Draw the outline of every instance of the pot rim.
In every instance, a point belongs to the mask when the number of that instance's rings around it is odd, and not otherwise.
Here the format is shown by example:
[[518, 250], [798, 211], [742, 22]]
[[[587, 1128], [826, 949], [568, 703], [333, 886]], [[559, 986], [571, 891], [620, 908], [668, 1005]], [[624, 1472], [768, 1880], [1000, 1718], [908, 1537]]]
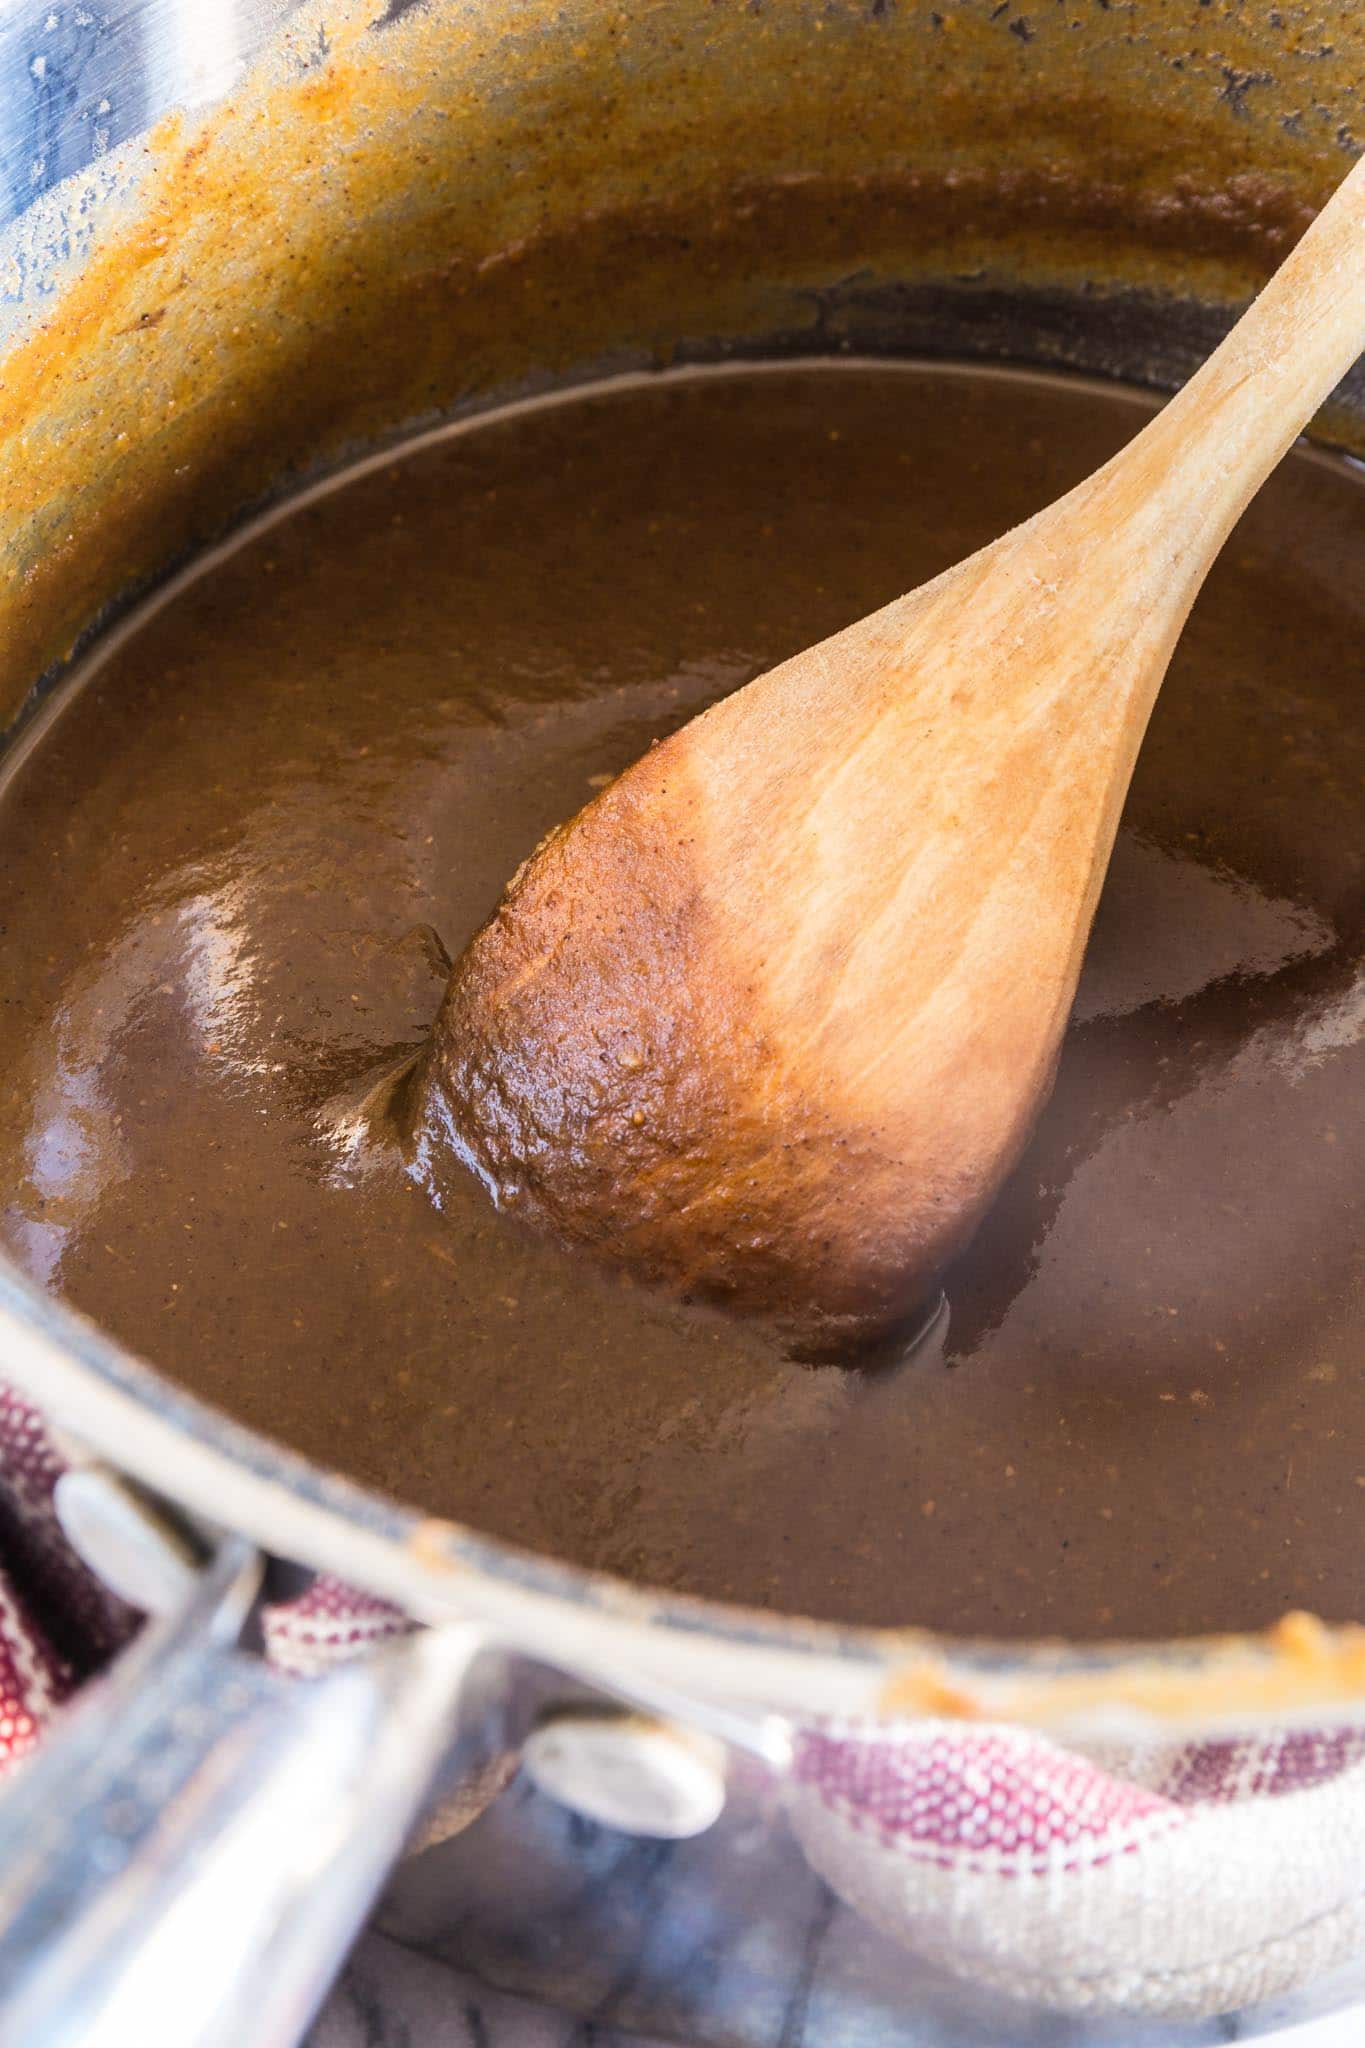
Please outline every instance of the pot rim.
[[547, 1661], [597, 1675], [654, 1672], [697, 1696], [798, 1704], [812, 1714], [1006, 1720], [1055, 1729], [1132, 1732], [1134, 1718], [1172, 1732], [1225, 1734], [1267, 1721], [1336, 1719], [1365, 1702], [1365, 1629], [1291, 1617], [1262, 1632], [1155, 1642], [994, 1641], [952, 1637], [912, 1626], [852, 1627], [655, 1590], [537, 1553], [410, 1507], [324, 1469], [182, 1390], [72, 1307], [47, 1294], [0, 1253], [0, 1348], [6, 1375], [80, 1445], [191, 1515], [242, 1533], [274, 1554], [352, 1580], [425, 1622], [476, 1619], [496, 1638]]

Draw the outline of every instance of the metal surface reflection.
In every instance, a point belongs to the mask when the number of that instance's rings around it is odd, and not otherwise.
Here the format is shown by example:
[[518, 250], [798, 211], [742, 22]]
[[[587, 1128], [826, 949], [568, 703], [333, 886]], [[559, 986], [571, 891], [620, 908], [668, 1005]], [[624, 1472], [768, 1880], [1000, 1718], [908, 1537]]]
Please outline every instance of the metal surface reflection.
[[197, 0], [189, 7], [172, 0], [116, 0], [105, 6], [14, 0], [0, 19], [0, 222], [15, 218], [64, 179], [83, 172], [172, 109], [198, 106], [227, 90], [276, 27], [293, 13], [300, 0]]

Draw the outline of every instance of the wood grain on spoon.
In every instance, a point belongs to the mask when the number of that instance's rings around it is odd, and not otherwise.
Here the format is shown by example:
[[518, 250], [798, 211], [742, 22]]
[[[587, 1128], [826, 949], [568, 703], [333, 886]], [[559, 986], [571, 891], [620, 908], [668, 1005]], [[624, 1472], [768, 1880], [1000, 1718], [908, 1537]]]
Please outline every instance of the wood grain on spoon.
[[649, 1279], [775, 1319], [810, 1351], [838, 1350], [912, 1314], [979, 1221], [1046, 1099], [1123, 800], [1152, 706], [1192, 600], [1240, 511], [1365, 344], [1365, 163], [1360, 163], [1210, 362], [1116, 458], [1057, 503], [944, 575], [752, 682], [656, 747], [536, 850], [454, 969], [415, 1097], [426, 1145], [448, 1146], [530, 1220]]

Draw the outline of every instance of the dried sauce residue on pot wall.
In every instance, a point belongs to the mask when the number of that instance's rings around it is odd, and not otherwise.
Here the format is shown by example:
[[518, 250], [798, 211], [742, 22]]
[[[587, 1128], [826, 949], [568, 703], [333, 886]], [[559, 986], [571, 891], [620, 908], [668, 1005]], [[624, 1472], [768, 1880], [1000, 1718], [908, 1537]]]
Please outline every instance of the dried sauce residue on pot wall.
[[[534, 377], [616, 354], [647, 361], [715, 336], [858, 334], [861, 309], [888, 283], [971, 276], [1181, 289], [1224, 302], [1246, 291], [1283, 251], [1340, 174], [1359, 119], [1365, 38], [1347, 2], [1277, 31], [1228, 8], [951, 5], [721, 6], [415, 8], [376, 26], [371, 5], [304, 10], [276, 54], [221, 108], [162, 125], [149, 139], [135, 207], [0, 374], [0, 701], [9, 711], [113, 595], [213, 532], [284, 473], [315, 467], [356, 441]], [[853, 275], [857, 284], [832, 316], [828, 288]]]

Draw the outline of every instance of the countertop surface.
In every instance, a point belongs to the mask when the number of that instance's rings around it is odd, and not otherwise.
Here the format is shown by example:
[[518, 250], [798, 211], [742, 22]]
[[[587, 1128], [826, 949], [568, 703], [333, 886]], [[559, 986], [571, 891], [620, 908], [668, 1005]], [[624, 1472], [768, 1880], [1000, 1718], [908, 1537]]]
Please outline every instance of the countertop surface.
[[[310, 2037], [308, 2048], [662, 2048], [658, 2038], [623, 2032], [594, 2018], [572, 2015], [529, 2000], [490, 1990], [470, 1975], [372, 1932], [362, 1940]], [[1135, 2035], [1109, 2029], [1093, 2037], [1109, 2048], [1162, 2048], [1183, 2048], [1255, 2038], [1263, 2047], [1282, 2042], [1286, 2048], [1358, 2048], [1365, 2035], [1365, 2009], [1294, 2021], [1294, 2002], [1286, 2002], [1259, 2020], [1253, 2036], [1232, 2017], [1162, 2036], [1145, 2029]], [[866, 2048], [1019, 2048], [1082, 2048], [1090, 2037], [1067, 2021], [1051, 2021], [1021, 2012], [1019, 2030], [1011, 2035], [946, 2030], [941, 2014], [927, 2010], [922, 2030], [899, 2034], [894, 2042], [866, 2044]], [[828, 2048], [800, 2023], [796, 2032], [782, 2034], [780, 2048]], [[1259, 2031], [1268, 2020], [1273, 2031]]]
[[694, 1842], [667, 1845], [614, 1832], [565, 1809], [519, 1772], [474, 1822], [403, 1862], [311, 2034], [307, 2048], [644, 2048], [667, 2042], [678, 2048], [1210, 2048], [1230, 2041], [1287, 2044], [1287, 2048], [1358, 2048], [1365, 2040], [1365, 1953], [1303, 1992], [1236, 2014], [1178, 2026], [1125, 2018], [1097, 2023], [1053, 2015], [963, 1982], [891, 1940], [838, 1900], [778, 1830], [753, 1825], [737, 1765], [733, 1806]]

